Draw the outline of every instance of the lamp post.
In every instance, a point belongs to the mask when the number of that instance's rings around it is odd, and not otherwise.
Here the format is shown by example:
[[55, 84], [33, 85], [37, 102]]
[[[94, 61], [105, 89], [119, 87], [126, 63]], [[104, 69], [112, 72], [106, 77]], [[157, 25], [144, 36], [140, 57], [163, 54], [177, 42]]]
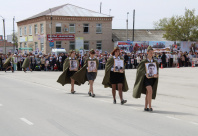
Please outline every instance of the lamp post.
[[6, 55], [6, 45], [5, 32], [5, 20], [1, 15], [0, 17], [2, 17], [3, 23], [4, 35], [4, 43], [5, 53]]
[[14, 26], [15, 16], [13, 19], [13, 55], [15, 52], [15, 31]]
[[127, 37], [126, 41], [128, 41], [128, 16], [129, 12], [127, 12], [127, 21], [126, 19], [127, 31], [126, 29], [127, 33], [126, 31], [126, 37]]
[[134, 41], [134, 32], [135, 20], [135, 10], [133, 10], [133, 34], [132, 41]]
[[[50, 10], [51, 16], [51, 23], [50, 34], [50, 38], [49, 42], [53, 41], [52, 40], [52, 15], [51, 8], [48, 10]], [[52, 51], [52, 47], [50, 47], [51, 49], [51, 53]]]

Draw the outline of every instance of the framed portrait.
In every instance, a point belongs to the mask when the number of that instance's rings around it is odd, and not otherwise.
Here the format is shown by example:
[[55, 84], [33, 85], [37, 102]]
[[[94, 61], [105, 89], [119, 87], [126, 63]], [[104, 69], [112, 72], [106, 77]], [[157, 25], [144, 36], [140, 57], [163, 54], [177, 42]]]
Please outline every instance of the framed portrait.
[[158, 78], [153, 75], [155, 75], [159, 74], [157, 72], [157, 67], [156, 62], [151, 62], [153, 63], [145, 63], [146, 73], [147, 78]]
[[97, 68], [96, 61], [88, 61], [88, 72], [97, 72]]
[[78, 71], [78, 60], [70, 60], [70, 71]]
[[121, 72], [119, 71], [124, 69], [124, 60], [120, 59], [114, 59], [114, 72]]
[[134, 64], [134, 59], [131, 59], [131, 64]]

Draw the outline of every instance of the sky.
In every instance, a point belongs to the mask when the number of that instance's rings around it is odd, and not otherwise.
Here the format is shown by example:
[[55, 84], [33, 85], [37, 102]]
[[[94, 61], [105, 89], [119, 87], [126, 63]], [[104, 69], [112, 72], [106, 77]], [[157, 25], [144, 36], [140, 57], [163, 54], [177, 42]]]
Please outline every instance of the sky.
[[[16, 22], [27, 18], [54, 7], [66, 4], [68, 3], [74, 5], [91, 10], [98, 12], [100, 12], [100, 2], [102, 2], [102, 13], [113, 16], [112, 29], [126, 29], [127, 12], [129, 12], [128, 21], [129, 29], [133, 29], [133, 10], [135, 9], [136, 14], [135, 15], [135, 29], [154, 29], [154, 22], [158, 21], [163, 18], [167, 17], [168, 18], [174, 15], [184, 15], [185, 9], [191, 9], [189, 10], [196, 9], [198, 4], [198, 0], [0, 0], [0, 14], [5, 20], [5, 25], [6, 35], [13, 34], [13, 17], [15, 17], [15, 31], [17, 31], [17, 26]], [[3, 22], [0, 16], [0, 35], [3, 35]], [[195, 11], [196, 16], [198, 13], [198, 11]]]

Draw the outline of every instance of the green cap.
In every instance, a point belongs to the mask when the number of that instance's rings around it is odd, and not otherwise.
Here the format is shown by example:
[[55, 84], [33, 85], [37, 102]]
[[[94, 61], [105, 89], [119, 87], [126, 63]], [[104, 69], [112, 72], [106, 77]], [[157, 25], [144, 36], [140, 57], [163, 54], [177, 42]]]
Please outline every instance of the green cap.
[[93, 49], [91, 49], [90, 52], [90, 54], [95, 54], [95, 50]]
[[150, 45], [147, 49], [147, 52], [151, 50], [153, 50], [153, 49]]

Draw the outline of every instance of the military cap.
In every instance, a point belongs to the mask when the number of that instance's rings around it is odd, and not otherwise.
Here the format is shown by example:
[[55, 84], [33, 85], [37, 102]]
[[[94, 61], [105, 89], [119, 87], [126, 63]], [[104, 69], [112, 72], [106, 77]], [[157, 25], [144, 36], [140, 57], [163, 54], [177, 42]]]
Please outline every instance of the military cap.
[[90, 52], [90, 54], [95, 54], [95, 50], [93, 49], [91, 49]]
[[152, 50], [154, 49], [150, 46], [148, 46], [147, 51], [148, 53], [151, 49]]

